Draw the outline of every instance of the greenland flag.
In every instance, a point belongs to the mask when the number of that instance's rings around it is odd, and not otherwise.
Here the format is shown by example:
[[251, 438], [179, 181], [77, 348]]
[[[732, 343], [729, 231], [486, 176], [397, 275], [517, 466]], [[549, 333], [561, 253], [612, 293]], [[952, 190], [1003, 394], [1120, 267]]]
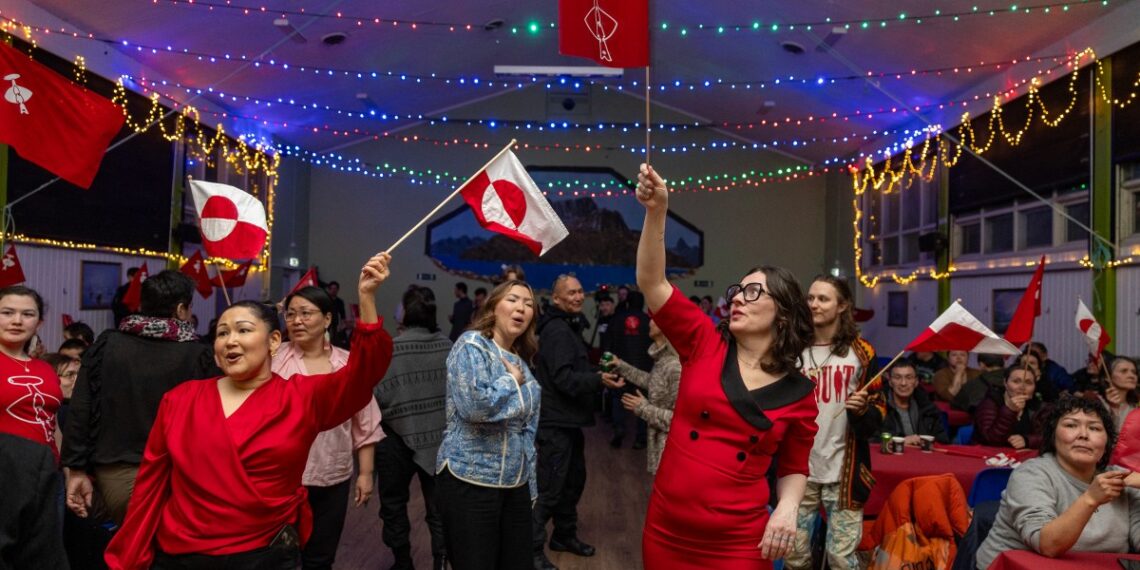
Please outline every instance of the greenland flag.
[[252, 195], [235, 187], [219, 183], [191, 180], [192, 195], [199, 218], [203, 246], [208, 256], [232, 259], [251, 259], [259, 256], [265, 244], [268, 233], [265, 210], [261, 202]]
[[1089, 352], [1099, 357], [1111, 339], [1092, 314], [1082, 300], [1078, 300], [1078, 306], [1075, 318], [1076, 325], [1083, 335], [1085, 340], [1089, 347]]
[[949, 308], [945, 311], [915, 339], [905, 349], [909, 351], [920, 351], [925, 352], [955, 350], [990, 354], [1009, 355], [1020, 355], [1018, 348], [998, 336], [955, 301]]
[[471, 207], [477, 220], [484, 228], [507, 236], [524, 244], [537, 255], [543, 255], [568, 235], [568, 231], [513, 152], [507, 150], [491, 162], [460, 190], [464, 199]]

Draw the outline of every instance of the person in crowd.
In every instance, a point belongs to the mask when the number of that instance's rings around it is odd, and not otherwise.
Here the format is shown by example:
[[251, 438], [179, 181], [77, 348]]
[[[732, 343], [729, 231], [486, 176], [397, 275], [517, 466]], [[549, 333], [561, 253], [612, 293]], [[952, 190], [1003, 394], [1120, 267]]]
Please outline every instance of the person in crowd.
[[715, 302], [711, 296], [705, 295], [699, 299], [699, 305], [701, 309], [710, 319], [713, 323], [715, 325], [719, 324], [719, 319], [715, 311]]
[[1035, 384], [1035, 396], [1044, 402], [1056, 402], [1061, 395], [1057, 388], [1053, 383], [1042, 380], [1042, 367], [1041, 360], [1037, 353], [1027, 350], [1017, 357], [1014, 366], [1023, 368], [1032, 373]]
[[395, 559], [394, 570], [409, 570], [413, 568], [410, 537], [411, 525], [408, 517], [409, 487], [414, 476], [418, 478], [425, 505], [425, 517], [430, 535], [434, 570], [443, 570], [446, 563], [443, 525], [436, 502], [434, 474], [439, 447], [446, 421], [447, 359], [453, 343], [440, 331], [434, 294], [427, 287], [417, 287], [404, 293], [402, 303], [405, 308], [403, 332], [395, 337], [392, 361], [383, 381], [373, 391], [382, 413], [382, 426], [386, 437], [376, 445], [375, 469], [377, 476], [377, 491], [380, 502], [379, 516], [383, 523], [382, 540], [393, 552]]
[[[730, 286], [725, 295], [732, 308], [729, 319], [716, 327], [666, 279], [665, 231], [669, 192], [663, 179], [648, 165], [641, 166], [636, 194], [646, 213], [637, 253], [637, 279], [653, 318], [679, 354], [682, 370], [672, 425], [655, 479], [642, 539], [643, 558], [646, 569], [692, 570], [710, 568], [729, 570], [772, 568], [770, 561], [783, 557], [790, 549], [797, 532], [797, 511], [807, 483], [808, 461], [816, 431], [816, 408], [813, 382], [798, 371], [797, 360], [812, 341], [812, 320], [799, 285], [789, 270], [764, 265], [746, 272], [741, 284]], [[774, 457], [778, 466], [779, 502], [770, 516], [767, 506], [770, 491], [765, 474]], [[854, 395], [847, 403], [856, 408], [860, 397]]]
[[325, 291], [333, 301], [333, 321], [330, 327], [330, 339], [332, 344], [337, 347], [344, 349], [349, 349], [349, 332], [352, 327], [352, 315], [346, 310], [346, 306], [343, 299], [339, 298], [340, 283], [334, 280], [329, 282], [325, 287]]
[[1046, 346], [1042, 342], [1033, 341], [1027, 346], [1027, 350], [1035, 354], [1039, 361], [1041, 376], [1038, 383], [1044, 383], [1048, 382], [1055, 390], [1058, 394], [1062, 392], [1073, 392], [1076, 388], [1074, 380], [1062, 366], [1050, 359]]
[[377, 316], [374, 293], [389, 274], [390, 255], [380, 252], [363, 265], [358, 284], [361, 311], [347, 365], [329, 373], [285, 379], [271, 371], [271, 354], [280, 348], [281, 336], [274, 307], [251, 301], [236, 302], [219, 315], [214, 351], [223, 373], [222, 377], [184, 382], [165, 394], [149, 439], [125, 522], [112, 540], [105, 558], [111, 570], [142, 569], [293, 568], [300, 547], [308, 541], [312, 528], [312, 515], [302, 477], [312, 444], [319, 433], [340, 426], [370, 402], [374, 385], [383, 377], [392, 354], [392, 342]]
[[917, 446], [921, 445], [920, 436], [932, 436], [936, 442], [946, 444], [950, 441], [941, 417], [941, 411], [930, 401], [924, 390], [916, 390], [918, 379], [913, 364], [905, 360], [900, 360], [888, 371], [889, 389], [886, 396], [887, 410], [881, 431], [896, 437], [903, 437], [906, 445]]
[[201, 344], [188, 323], [191, 302], [195, 291], [193, 280], [178, 271], [164, 270], [142, 282], [140, 297], [140, 312], [125, 318], [117, 329], [103, 332], [84, 354], [70, 404], [61, 461], [69, 470], [67, 485], [67, 504], [78, 515], [84, 518], [92, 502], [92, 493], [97, 490], [107, 507], [110, 518], [117, 524], [122, 524], [148, 437], [164, 394], [182, 382], [215, 374], [219, 371], [211, 348]]
[[456, 298], [451, 315], [449, 315], [449, 321], [452, 327], [448, 338], [454, 343], [458, 338], [467, 328], [471, 321], [473, 313], [473, 303], [467, 296], [468, 288], [465, 282], [459, 282], [455, 285], [454, 294]]
[[947, 361], [941, 356], [934, 352], [921, 351], [916, 352], [909, 356], [910, 360], [914, 363], [921, 384], [926, 385], [931, 383], [935, 374], [948, 366]]
[[991, 390], [975, 409], [973, 442], [985, 445], [1019, 449], [1040, 447], [1042, 428], [1048, 407], [1035, 397], [1036, 378], [1032, 370], [1017, 365], [1006, 369], [1003, 388]]
[[62, 398], [58, 412], [58, 426], [61, 431], [66, 424], [70, 405], [70, 401], [77, 378], [81, 360], [61, 353], [49, 353], [42, 356], [42, 360], [52, 367], [60, 381]]
[[135, 274], [139, 271], [139, 267], [132, 267], [127, 270], [127, 281], [118, 287], [113, 296], [111, 303], [111, 307], [113, 316], [114, 328], [118, 328], [120, 324], [131, 312], [129, 308], [123, 303], [123, 299]]
[[1109, 384], [1104, 390], [1101, 401], [1111, 413], [1115, 427], [1119, 431], [1123, 425], [1125, 419], [1140, 403], [1140, 394], [1137, 390], [1137, 368], [1136, 361], [1130, 358], [1122, 356], [1116, 356], [1108, 366], [1109, 374]]
[[951, 402], [952, 408], [971, 413], [991, 389], [1000, 389], [1004, 384], [1004, 356], [990, 354], [978, 354], [977, 359], [979, 367], [977, 376], [967, 380]]
[[610, 326], [613, 321], [613, 317], [615, 313], [616, 306], [612, 297], [607, 294], [597, 295], [596, 301], [598, 313], [595, 333], [598, 337], [599, 343], [599, 348], [604, 351], [610, 350], [611, 338]]
[[473, 305], [473, 314], [478, 313], [486, 299], [487, 295], [487, 289], [484, 287], [479, 287], [474, 290]]
[[[306, 570], [327, 570], [333, 567], [350, 497], [357, 508], [366, 503], [373, 491], [374, 446], [384, 436], [380, 427], [381, 413], [375, 400], [371, 400], [348, 420], [333, 428], [319, 433], [310, 450], [302, 479], [313, 515], [313, 526], [310, 538], [302, 551], [302, 568]], [[317, 287], [305, 287], [286, 297], [284, 317], [290, 340], [281, 344], [272, 358], [271, 373], [283, 378], [328, 374], [344, 367], [350, 358], [348, 352], [325, 341], [331, 329], [334, 306], [329, 294]], [[353, 482], [353, 454], [359, 466], [359, 473]]]
[[1087, 399], [1096, 400], [1108, 385], [1108, 378], [1104, 371], [1108, 368], [1101, 363], [1107, 364], [1112, 361], [1114, 357], [1109, 351], [1103, 351], [1100, 356], [1089, 353], [1085, 366], [1071, 374], [1073, 378], [1075, 393]]
[[26, 351], [30, 357], [38, 359], [47, 353], [46, 347], [38, 333], [34, 333], [28, 342]]
[[615, 357], [615, 370], [621, 378], [639, 388], [638, 392], [622, 394], [621, 404], [648, 424], [647, 451], [647, 469], [650, 474], [656, 473], [667, 439], [673, 415], [681, 373], [681, 367], [678, 355], [655, 322], [650, 320], [648, 333], [653, 343], [646, 351], [652, 360], [652, 369], [648, 372]]
[[[639, 291], [631, 291], [623, 309], [615, 313], [611, 319], [612, 327], [608, 331], [609, 340], [608, 349], [617, 358], [622, 360], [629, 366], [645, 372], [653, 368], [653, 360], [648, 352], [653, 343], [649, 334], [650, 318], [644, 311], [644, 297]], [[620, 448], [623, 444], [629, 412], [622, 403], [623, 396], [629, 394], [628, 390], [607, 390], [611, 399], [613, 432], [610, 442], [611, 448]], [[635, 440], [633, 444], [633, 449], [645, 449], [647, 440], [647, 423], [637, 416]]]
[[538, 425], [542, 389], [530, 371], [530, 363], [537, 351], [534, 293], [528, 284], [518, 280], [509, 280], [495, 287], [469, 330], [458, 339], [447, 358], [446, 422], [435, 465], [437, 501], [443, 519], [446, 547], [453, 570], [522, 570], [531, 568], [532, 502], [537, 498], [535, 437]]
[[60, 477], [57, 465], [58, 451], [56, 436], [57, 413], [64, 398], [59, 379], [48, 362], [31, 357], [25, 348], [42, 323], [43, 299], [35, 290], [18, 285], [0, 288], [0, 379], [5, 378], [0, 384], [0, 469], [6, 497], [0, 501], [0, 568], [67, 568], [62, 541], [62, 523], [58, 506]]
[[57, 352], [76, 359], [80, 359], [84, 351], [88, 348], [89, 344], [78, 338], [73, 338], [63, 341], [57, 351]]
[[[554, 530], [550, 540], [551, 550], [569, 552], [581, 556], [593, 556], [595, 548], [581, 541], [578, 535], [577, 506], [585, 486], [586, 476], [583, 427], [594, 425], [594, 402], [602, 385], [602, 374], [592, 370], [579, 319], [584, 299], [583, 289], [578, 279], [569, 275], [560, 275], [552, 285], [552, 306], [542, 316], [537, 325], [537, 333], [541, 338], [535, 362], [535, 374], [542, 389], [542, 407], [536, 441], [538, 450], [537, 465], [538, 498], [534, 508], [533, 550], [535, 568], [554, 568], [544, 555], [547, 523], [553, 518]], [[617, 379], [616, 374], [608, 374], [606, 378]]]
[[862, 537], [863, 504], [870, 495], [871, 485], [860, 473], [870, 470], [870, 448], [868, 440], [880, 433], [885, 412], [881, 395], [869, 396], [863, 388], [877, 372], [874, 348], [861, 337], [854, 319], [853, 297], [846, 281], [829, 275], [815, 277], [808, 291], [805, 304], [810, 311], [813, 329], [812, 344], [804, 348], [799, 360], [802, 373], [814, 382], [814, 397], [818, 410], [815, 420], [818, 428], [809, 456], [810, 471], [803, 500], [798, 507], [796, 536], [793, 549], [785, 560], [788, 568], [806, 569], [812, 566], [810, 528], [822, 505], [827, 517], [826, 557], [831, 569], [852, 569], [860, 567], [855, 551]]
[[93, 343], [95, 338], [93, 329], [87, 323], [80, 321], [76, 321], [64, 327], [63, 335], [65, 340], [74, 339], [79, 339], [89, 346]]
[[931, 381], [937, 399], [946, 402], [952, 402], [968, 381], [973, 379], [980, 375], [981, 371], [968, 366], [969, 352], [957, 350], [947, 351], [947, 358], [948, 366], [936, 372]]
[[502, 281], [509, 281], [514, 280], [526, 282], [526, 277], [525, 272], [520, 265], [504, 265], [502, 268]]
[[976, 569], [986, 570], [1000, 553], [1012, 550], [1030, 550], [1051, 558], [1062, 556], [1067, 552], [1137, 552], [1140, 548], [1140, 474], [1119, 470], [1106, 470], [1117, 436], [1110, 413], [1098, 403], [1079, 398], [1063, 398], [1049, 413], [1044, 429], [1040, 456], [1026, 461], [1012, 472], [993, 525], [976, 555]]

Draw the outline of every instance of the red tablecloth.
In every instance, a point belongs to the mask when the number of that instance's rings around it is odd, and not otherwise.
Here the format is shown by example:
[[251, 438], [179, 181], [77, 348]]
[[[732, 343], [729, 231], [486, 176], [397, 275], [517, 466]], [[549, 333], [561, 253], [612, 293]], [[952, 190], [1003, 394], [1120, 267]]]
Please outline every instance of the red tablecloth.
[[951, 427], [958, 427], [973, 424], [973, 417], [968, 413], [960, 410], [952, 409], [948, 402], [936, 401], [934, 403], [936, 407], [947, 414], [948, 422]]
[[990, 566], [988, 570], [1085, 570], [1104, 569], [1125, 570], [1117, 559], [1124, 558], [1130, 560], [1140, 561], [1140, 555], [1131, 554], [1071, 552], [1059, 558], [1049, 558], [1024, 549], [1014, 551], [1007, 551], [999, 555]]
[[903, 481], [914, 477], [949, 473], [955, 476], [967, 494], [977, 473], [986, 468], [985, 458], [995, 456], [1000, 452], [1023, 461], [1036, 455], [1035, 450], [1023, 450], [1019, 452], [1011, 448], [1001, 448], [982, 446], [938, 445], [935, 452], [925, 453], [914, 447], [907, 447], [903, 455], [886, 455], [878, 453], [877, 447], [873, 447], [871, 460], [872, 466], [872, 473], [877, 482], [864, 508], [865, 515], [873, 516], [878, 514], [890, 493]]

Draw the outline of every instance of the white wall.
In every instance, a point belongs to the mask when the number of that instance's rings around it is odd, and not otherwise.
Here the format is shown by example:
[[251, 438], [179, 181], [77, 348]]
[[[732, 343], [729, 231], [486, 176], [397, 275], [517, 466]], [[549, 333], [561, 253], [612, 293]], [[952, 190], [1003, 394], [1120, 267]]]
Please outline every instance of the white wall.
[[[874, 317], [870, 320], [860, 324], [863, 337], [873, 344], [878, 355], [882, 357], [891, 358], [899, 352], [937, 317], [937, 283], [928, 279], [914, 281], [905, 286], [885, 281], [874, 288], [868, 288], [856, 285], [862, 292], [856, 294], [860, 300], [856, 303], [857, 307], [874, 310]], [[907, 327], [887, 326], [889, 292], [906, 291], [908, 296]]]
[[1140, 356], [1140, 265], [1121, 266], [1116, 270], [1117, 280], [1117, 311], [1115, 347], [1118, 353], [1135, 357]]

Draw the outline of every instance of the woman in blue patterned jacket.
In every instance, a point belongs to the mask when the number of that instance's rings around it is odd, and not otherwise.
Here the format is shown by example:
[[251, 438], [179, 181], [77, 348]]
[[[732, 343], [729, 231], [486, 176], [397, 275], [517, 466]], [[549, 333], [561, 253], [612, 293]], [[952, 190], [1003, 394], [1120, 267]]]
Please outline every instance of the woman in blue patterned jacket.
[[448, 554], [453, 570], [522, 570], [532, 567], [531, 522], [532, 501], [537, 497], [535, 478], [535, 437], [539, 415], [540, 389], [527, 364], [537, 351], [534, 294], [525, 281], [509, 280], [494, 288], [470, 326], [457, 340], [447, 360], [446, 426], [437, 458], [437, 490]]

